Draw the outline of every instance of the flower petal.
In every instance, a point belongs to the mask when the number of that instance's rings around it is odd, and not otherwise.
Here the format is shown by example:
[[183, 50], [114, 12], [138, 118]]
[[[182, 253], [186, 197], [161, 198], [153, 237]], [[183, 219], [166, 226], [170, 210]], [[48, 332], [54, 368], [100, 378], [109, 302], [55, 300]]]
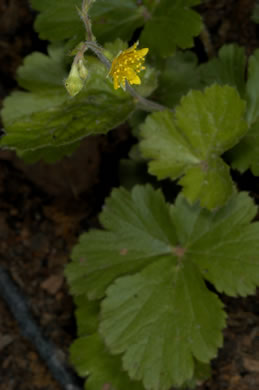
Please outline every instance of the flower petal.
[[144, 48], [137, 51], [137, 52], [139, 56], [144, 57], [149, 51], [149, 49], [148, 48]]

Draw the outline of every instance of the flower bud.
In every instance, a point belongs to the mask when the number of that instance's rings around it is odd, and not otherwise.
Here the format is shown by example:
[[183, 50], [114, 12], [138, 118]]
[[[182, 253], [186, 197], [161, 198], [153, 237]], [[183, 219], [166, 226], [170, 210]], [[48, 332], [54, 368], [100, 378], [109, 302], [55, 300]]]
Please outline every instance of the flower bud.
[[85, 81], [88, 75], [88, 71], [84, 63], [84, 59], [80, 59], [78, 63], [78, 69], [80, 77], [83, 81]]
[[80, 77], [80, 73], [78, 68], [78, 64], [77, 63], [73, 63], [69, 74], [66, 80], [65, 81], [65, 86], [68, 92], [71, 96], [75, 96], [76, 95], [80, 92], [84, 85], [84, 80]]

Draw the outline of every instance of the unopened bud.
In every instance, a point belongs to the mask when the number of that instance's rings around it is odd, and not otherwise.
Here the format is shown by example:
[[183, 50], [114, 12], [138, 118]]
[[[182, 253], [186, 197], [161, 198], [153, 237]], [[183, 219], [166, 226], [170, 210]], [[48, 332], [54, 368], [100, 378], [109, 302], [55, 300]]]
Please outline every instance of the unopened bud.
[[75, 96], [76, 95], [80, 92], [84, 85], [84, 80], [80, 77], [80, 73], [78, 68], [78, 64], [77, 63], [73, 63], [69, 74], [66, 80], [65, 81], [65, 86], [68, 92], [71, 96]]
[[78, 68], [79, 74], [82, 80], [85, 81], [88, 75], [88, 71], [84, 63], [84, 59], [80, 59], [78, 63]]

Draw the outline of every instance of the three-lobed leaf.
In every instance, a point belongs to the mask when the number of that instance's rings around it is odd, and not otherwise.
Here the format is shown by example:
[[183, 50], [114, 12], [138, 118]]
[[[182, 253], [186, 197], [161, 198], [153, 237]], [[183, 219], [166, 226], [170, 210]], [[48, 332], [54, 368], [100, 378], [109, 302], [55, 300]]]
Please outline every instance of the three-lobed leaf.
[[190, 202], [200, 200], [202, 206], [212, 209], [223, 205], [233, 192], [234, 188], [229, 172], [229, 168], [219, 156], [236, 144], [247, 131], [247, 125], [244, 119], [245, 103], [239, 96], [234, 87], [214, 85], [202, 91], [192, 91], [182, 99], [174, 114], [169, 111], [154, 113], [149, 116], [143, 126], [141, 132], [143, 139], [140, 145], [143, 156], [150, 159], [149, 166], [149, 171], [160, 179], [168, 178], [175, 179], [181, 177], [180, 182], [183, 186], [183, 192]]

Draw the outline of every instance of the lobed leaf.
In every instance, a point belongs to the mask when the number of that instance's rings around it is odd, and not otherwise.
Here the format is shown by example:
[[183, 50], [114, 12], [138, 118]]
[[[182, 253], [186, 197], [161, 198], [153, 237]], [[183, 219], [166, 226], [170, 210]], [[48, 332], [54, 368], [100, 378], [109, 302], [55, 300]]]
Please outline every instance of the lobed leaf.
[[200, 3], [200, 1], [176, 0], [178, 1], [165, 0], [161, 0], [155, 8], [150, 18], [145, 25], [141, 37], [142, 44], [158, 55], [163, 56], [171, 56], [177, 47], [184, 49], [192, 47], [194, 43], [193, 38], [201, 33], [202, 25], [201, 15], [189, 8]]
[[241, 97], [245, 97], [245, 80], [246, 62], [246, 58], [244, 48], [240, 47], [235, 44], [229, 44], [222, 46], [218, 53], [218, 57], [211, 60], [206, 63], [202, 64], [199, 68], [200, 74], [201, 79], [204, 85], [209, 85], [215, 83], [223, 85], [228, 85], [236, 87]]
[[201, 81], [200, 73], [198, 65], [198, 60], [194, 53], [190, 51], [182, 52], [178, 51], [171, 57], [167, 58], [164, 65], [161, 70], [159, 77], [159, 85], [157, 90], [155, 94], [158, 101], [164, 104], [168, 107], [173, 108], [177, 104], [179, 104], [181, 97], [186, 94], [192, 89], [201, 89], [202, 86]]
[[259, 275], [258, 271], [259, 263], [259, 258], [258, 254], [259, 246], [258, 238], [259, 230], [259, 223], [250, 223], [257, 213], [257, 209], [252, 200], [246, 193], [240, 193], [234, 196], [230, 200], [224, 207], [213, 213], [195, 206], [190, 206], [182, 196], [178, 197], [172, 214], [178, 234], [180, 245], [186, 248], [186, 256], [198, 266], [204, 278], [210, 281], [215, 286], [217, 290], [232, 296], [240, 295], [245, 296], [254, 292], [259, 282]]
[[153, 191], [151, 187], [144, 188], [136, 187], [131, 194], [122, 189], [114, 190], [111, 197], [107, 201], [104, 209], [100, 216], [101, 223], [108, 231], [98, 231], [94, 230], [81, 236], [78, 245], [74, 247], [72, 254], [73, 262], [68, 265], [66, 273], [73, 294], [87, 294], [90, 299], [102, 298], [107, 287], [114, 279], [120, 275], [139, 271], [145, 266], [154, 262], [161, 254], [166, 255], [171, 253], [171, 246], [176, 240], [169, 215], [168, 206], [165, 202], [161, 193]]
[[30, 0], [32, 7], [36, 10], [40, 12], [35, 21], [34, 25], [34, 29], [39, 33], [39, 37], [44, 40], [55, 41], [69, 39], [76, 36], [78, 41], [79, 42], [84, 39], [84, 27], [81, 21], [76, 7], [80, 8], [81, 4], [81, 0], [64, 0], [60, 1], [56, 0]]
[[221, 330], [225, 323], [225, 316], [220, 300], [206, 286], [204, 280], [211, 281], [218, 291], [233, 295], [246, 295], [252, 293], [259, 284], [259, 239], [259, 222], [251, 223], [258, 210], [247, 193], [235, 194], [223, 208], [211, 212], [200, 207], [198, 203], [191, 205], [180, 194], [173, 206], [166, 203], [160, 191], [148, 186], [135, 186], [130, 193], [122, 188], [114, 190], [109, 198], [101, 215], [101, 222], [106, 231], [93, 230], [81, 236], [80, 241], [73, 251], [73, 262], [66, 268], [66, 274], [73, 292], [86, 295], [92, 299], [104, 298], [101, 304], [101, 322], [100, 331], [111, 354], [121, 354], [124, 368], [132, 379], [141, 380], [146, 389], [167, 390], [172, 386], [179, 386], [188, 382], [197, 374], [197, 366], [208, 363], [222, 343]]
[[221, 303], [215, 294], [209, 292], [196, 267], [191, 262], [183, 264], [177, 262], [173, 256], [169, 259], [164, 259], [146, 268], [139, 274], [119, 278], [107, 291], [107, 296], [102, 305], [102, 317], [100, 330], [110, 351], [115, 354], [123, 353], [123, 365], [132, 379], [143, 380], [145, 389], [167, 390], [172, 386], [179, 386], [192, 377], [194, 372], [194, 357], [201, 361], [206, 362], [216, 355], [217, 348], [222, 344], [221, 330], [224, 325], [224, 314]]
[[175, 114], [168, 111], [151, 114], [142, 127], [141, 133], [144, 140], [139, 144], [144, 157], [151, 159], [149, 163], [149, 172], [161, 179], [168, 178], [175, 179], [185, 175], [180, 181], [184, 188], [185, 195], [191, 203], [199, 199], [202, 206], [212, 209], [223, 205], [231, 195], [234, 189], [229, 173], [229, 167], [218, 157], [224, 152], [234, 146], [247, 131], [247, 125], [243, 118], [245, 107], [245, 102], [241, 100], [236, 90], [228, 86], [214, 85], [205, 89], [204, 93], [197, 91], [192, 91], [186, 96], [181, 99], [181, 103], [176, 109]]

